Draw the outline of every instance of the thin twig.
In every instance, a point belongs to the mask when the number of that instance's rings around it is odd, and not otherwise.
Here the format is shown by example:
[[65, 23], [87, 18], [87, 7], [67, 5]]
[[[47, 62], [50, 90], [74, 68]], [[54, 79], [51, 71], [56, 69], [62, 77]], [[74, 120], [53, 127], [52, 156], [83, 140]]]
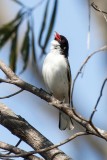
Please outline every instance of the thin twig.
[[107, 81], [107, 78], [106, 78], [103, 83], [101, 89], [100, 94], [97, 100], [96, 104], [92, 113], [89, 119], [89, 121], [92, 121], [92, 119], [97, 109], [99, 103], [102, 96], [104, 87]]
[[82, 64], [77, 73], [74, 79], [71, 90], [71, 104], [72, 108], [74, 108], [73, 101], [73, 95], [75, 83], [78, 77], [82, 71], [82, 70], [90, 58], [97, 53], [100, 52], [107, 50], [107, 45], [104, 46], [90, 54], [85, 60]]
[[100, 10], [97, 5], [93, 2], [92, 4], [91, 2], [91, 6], [96, 10], [105, 14], [107, 14], [107, 12], [103, 11]]
[[50, 150], [58, 147], [63, 145], [76, 138], [80, 136], [87, 135], [89, 135], [89, 133], [85, 132], [77, 132], [79, 133], [75, 133], [74, 135], [67, 139], [62, 142], [58, 143], [60, 144], [53, 145], [49, 147], [41, 149], [36, 151], [32, 151], [25, 153], [15, 155], [11, 155], [7, 156], [7, 155], [0, 154], [0, 157], [11, 157], [9, 158], [16, 157], [22, 157], [29, 156], [33, 154], [44, 152], [46, 152]]
[[0, 78], [0, 83], [7, 83], [12, 84], [12, 81], [9, 79], [4, 79]]
[[94, 2], [91, 4], [92, 7], [101, 13], [107, 23], [107, 17], [104, 15], [107, 14], [107, 12], [102, 11]]
[[[23, 141], [21, 139], [20, 139], [15, 146], [16, 147], [20, 146], [18, 145]], [[12, 152], [11, 151], [6, 154], [8, 155], [12, 153]]]
[[24, 89], [20, 89], [20, 90], [14, 93], [7, 96], [1, 97], [0, 98], [0, 99], [4, 99], [12, 97], [22, 92], [23, 90]]
[[15, 146], [16, 147], [20, 146], [18, 145], [23, 141], [21, 139], [20, 139]]

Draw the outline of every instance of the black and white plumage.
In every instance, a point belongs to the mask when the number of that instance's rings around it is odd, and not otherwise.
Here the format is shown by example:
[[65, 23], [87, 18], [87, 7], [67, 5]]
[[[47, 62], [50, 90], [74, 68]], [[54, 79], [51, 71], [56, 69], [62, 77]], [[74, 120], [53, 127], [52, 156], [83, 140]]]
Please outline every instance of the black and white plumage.
[[[56, 33], [55, 36], [54, 40], [51, 42], [51, 46], [50, 51], [46, 57], [43, 64], [42, 72], [44, 80], [45, 83], [50, 93], [53, 94], [54, 97], [61, 101], [63, 101], [66, 103], [70, 104], [70, 100], [71, 84], [71, 75], [70, 66], [68, 60], [68, 55], [69, 45], [67, 39], [63, 36]], [[67, 128], [72, 130], [74, 128], [73, 125], [72, 121], [69, 116], [68, 116], [64, 113], [60, 111], [59, 112], [59, 127], [61, 130], [65, 130]]]

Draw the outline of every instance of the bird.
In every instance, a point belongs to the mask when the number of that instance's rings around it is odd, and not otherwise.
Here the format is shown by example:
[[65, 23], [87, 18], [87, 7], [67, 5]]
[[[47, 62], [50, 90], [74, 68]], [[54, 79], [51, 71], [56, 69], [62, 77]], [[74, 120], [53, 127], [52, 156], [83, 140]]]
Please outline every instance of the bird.
[[[51, 94], [57, 99], [60, 101], [61, 101], [70, 105], [71, 101], [71, 82], [72, 82], [70, 66], [68, 59], [69, 45], [68, 41], [65, 36], [58, 34], [60, 33], [55, 32], [54, 38], [51, 43], [50, 51], [46, 56], [43, 63], [42, 69], [42, 73], [44, 81], [45, 84], [50, 94]], [[68, 130], [73, 130], [74, 126], [71, 118], [63, 112], [61, 111], [59, 111], [59, 129], [61, 130], [70, 129]]]

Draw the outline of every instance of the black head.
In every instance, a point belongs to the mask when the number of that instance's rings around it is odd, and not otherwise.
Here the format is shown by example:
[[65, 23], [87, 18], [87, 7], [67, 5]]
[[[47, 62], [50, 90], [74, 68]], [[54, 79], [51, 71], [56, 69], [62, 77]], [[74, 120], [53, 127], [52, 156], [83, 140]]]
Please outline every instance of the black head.
[[60, 35], [56, 32], [54, 40], [55, 38], [56, 42], [57, 40], [60, 45], [62, 52], [63, 55], [67, 58], [68, 57], [68, 53], [69, 47], [68, 40], [62, 35]]

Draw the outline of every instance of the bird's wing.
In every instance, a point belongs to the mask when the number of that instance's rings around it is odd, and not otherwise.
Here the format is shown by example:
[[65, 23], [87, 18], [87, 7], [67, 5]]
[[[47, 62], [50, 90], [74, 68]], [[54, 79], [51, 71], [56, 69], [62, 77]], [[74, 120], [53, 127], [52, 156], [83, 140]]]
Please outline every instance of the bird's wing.
[[71, 101], [71, 84], [72, 78], [71, 80], [72, 76], [71, 78], [71, 72], [70, 65], [68, 61], [68, 58], [67, 61], [67, 72], [68, 84], [68, 91], [69, 101], [69, 105]]

